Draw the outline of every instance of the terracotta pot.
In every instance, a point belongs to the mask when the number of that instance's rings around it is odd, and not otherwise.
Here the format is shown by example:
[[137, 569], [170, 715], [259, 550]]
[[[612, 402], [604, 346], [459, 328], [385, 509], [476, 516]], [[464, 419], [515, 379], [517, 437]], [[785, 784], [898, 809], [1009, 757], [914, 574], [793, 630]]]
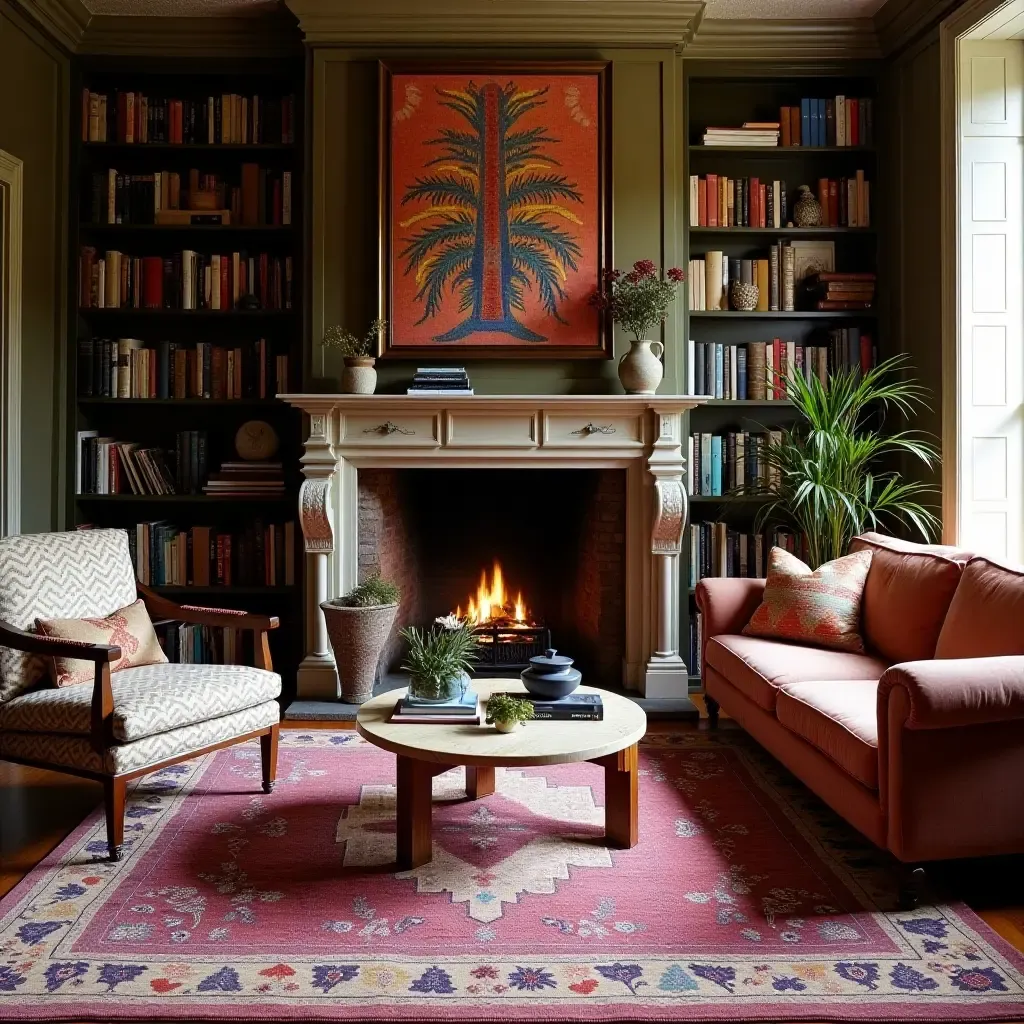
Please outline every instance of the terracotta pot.
[[664, 374], [664, 369], [660, 358], [665, 348], [660, 341], [633, 341], [630, 350], [619, 359], [618, 374], [623, 387], [628, 394], [655, 394]]
[[377, 375], [374, 357], [345, 357], [341, 381], [341, 392], [348, 394], [374, 394], [377, 381]]
[[359, 704], [364, 702], [372, 696], [381, 654], [395, 621], [399, 607], [397, 603], [360, 607], [347, 607], [325, 602], [319, 605], [324, 613], [328, 635], [334, 654], [340, 681], [343, 701]]

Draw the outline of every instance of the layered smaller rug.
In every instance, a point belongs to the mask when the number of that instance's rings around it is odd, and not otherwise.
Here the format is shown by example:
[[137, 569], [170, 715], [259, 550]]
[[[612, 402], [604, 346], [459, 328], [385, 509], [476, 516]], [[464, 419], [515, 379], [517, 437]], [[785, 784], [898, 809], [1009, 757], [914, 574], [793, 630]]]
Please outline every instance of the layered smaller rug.
[[892, 1020], [1003, 1020], [1024, 1017], [1024, 959], [963, 905], [930, 905], [906, 913], [895, 909], [895, 868], [739, 732], [653, 736], [641, 746], [640, 843], [630, 851], [609, 850], [603, 843], [603, 772], [589, 764], [498, 771], [496, 793], [477, 802], [466, 799], [462, 768], [435, 778], [433, 861], [414, 871], [395, 870], [395, 759], [348, 731], [283, 732], [276, 791], [262, 795], [258, 744], [237, 746], [146, 776], [129, 793], [125, 861], [108, 864], [102, 813], [87, 820], [0, 904], [0, 1020], [456, 1020], [489, 1021]]

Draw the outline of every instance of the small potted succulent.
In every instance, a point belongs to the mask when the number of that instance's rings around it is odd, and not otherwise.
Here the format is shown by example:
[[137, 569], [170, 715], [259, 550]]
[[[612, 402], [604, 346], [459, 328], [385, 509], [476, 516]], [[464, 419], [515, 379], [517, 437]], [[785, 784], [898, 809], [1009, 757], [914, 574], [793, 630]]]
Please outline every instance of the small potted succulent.
[[468, 622], [453, 615], [438, 617], [429, 631], [410, 626], [399, 633], [409, 646], [402, 668], [410, 674], [409, 695], [424, 701], [442, 703], [459, 699], [465, 694], [471, 682], [468, 671], [475, 663], [479, 645], [478, 638]]
[[375, 358], [370, 353], [376, 349], [377, 342], [387, 326], [387, 321], [377, 318], [371, 324], [368, 330], [361, 338], [350, 331], [337, 325], [329, 327], [324, 334], [322, 344], [324, 349], [339, 351], [343, 357], [344, 365], [341, 381], [341, 392], [348, 394], [374, 394], [378, 377], [375, 368]]
[[534, 708], [532, 702], [525, 698], [506, 693], [496, 693], [489, 697], [486, 704], [486, 718], [488, 723], [492, 722], [497, 730], [504, 733], [511, 732], [518, 728], [520, 724], [534, 717]]
[[321, 603], [339, 675], [343, 700], [350, 703], [361, 703], [372, 697], [381, 653], [393, 627], [399, 606], [400, 590], [397, 585], [374, 573], [344, 596]]

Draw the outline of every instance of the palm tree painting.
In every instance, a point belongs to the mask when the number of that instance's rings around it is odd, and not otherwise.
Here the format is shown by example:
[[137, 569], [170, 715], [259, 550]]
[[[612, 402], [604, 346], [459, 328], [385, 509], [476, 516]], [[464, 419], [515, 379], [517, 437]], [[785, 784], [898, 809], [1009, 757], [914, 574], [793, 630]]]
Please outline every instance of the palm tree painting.
[[421, 346], [500, 349], [581, 350], [602, 345], [600, 318], [586, 302], [599, 277], [606, 220], [602, 199], [599, 81], [597, 74], [517, 74], [503, 70], [501, 74], [391, 74], [389, 223], [392, 347]]

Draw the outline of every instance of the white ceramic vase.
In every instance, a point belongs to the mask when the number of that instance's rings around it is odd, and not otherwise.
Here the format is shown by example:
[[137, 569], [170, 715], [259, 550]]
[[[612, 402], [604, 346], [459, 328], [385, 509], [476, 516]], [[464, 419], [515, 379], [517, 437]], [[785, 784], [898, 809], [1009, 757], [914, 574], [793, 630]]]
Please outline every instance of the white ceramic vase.
[[664, 369], [660, 358], [665, 348], [660, 341], [633, 341], [630, 350], [619, 359], [618, 374], [623, 387], [628, 394], [655, 394], [664, 374]]
[[342, 393], [351, 394], [374, 394], [377, 381], [377, 373], [374, 366], [375, 362], [374, 357], [345, 357], [341, 381], [341, 387]]

